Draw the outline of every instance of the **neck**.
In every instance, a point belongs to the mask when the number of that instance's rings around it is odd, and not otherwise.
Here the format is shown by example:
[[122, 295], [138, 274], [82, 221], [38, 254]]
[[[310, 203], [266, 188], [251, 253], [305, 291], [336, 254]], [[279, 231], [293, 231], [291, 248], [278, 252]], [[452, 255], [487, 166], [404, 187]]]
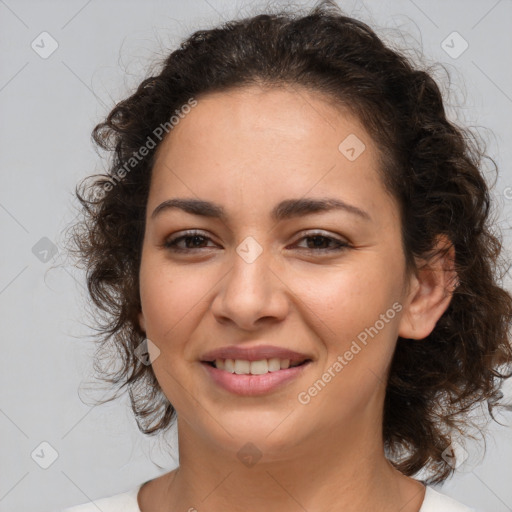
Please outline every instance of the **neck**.
[[346, 512], [358, 512], [368, 510], [412, 512], [418, 512], [423, 501], [425, 489], [423, 485], [397, 471], [385, 457], [380, 436], [368, 436], [363, 432], [355, 430], [353, 436], [347, 431], [340, 437], [344, 442], [334, 445], [334, 436], [308, 440], [288, 452], [281, 452], [279, 457], [266, 457], [263, 448], [261, 458], [253, 465], [241, 463], [236, 451], [227, 453], [207, 440], [202, 440], [185, 426], [179, 423], [179, 442], [180, 464], [179, 468], [163, 476], [160, 490], [154, 493], [162, 507], [141, 508], [142, 512], [149, 510], [157, 511], [194, 510], [245, 512], [259, 511], [274, 512], [297, 509], [312, 512], [323, 512], [338, 510]]

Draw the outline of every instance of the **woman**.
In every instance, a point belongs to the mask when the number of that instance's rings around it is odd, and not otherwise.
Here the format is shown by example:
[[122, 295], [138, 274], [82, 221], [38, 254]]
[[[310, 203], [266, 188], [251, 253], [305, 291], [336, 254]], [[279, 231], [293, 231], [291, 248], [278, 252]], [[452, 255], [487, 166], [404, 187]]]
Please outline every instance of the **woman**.
[[[451, 442], [469, 426], [468, 409], [486, 400], [491, 411], [498, 403], [500, 385], [512, 363], [508, 330], [512, 308], [512, 297], [499, 284], [496, 271], [502, 245], [489, 222], [490, 193], [478, 165], [483, 154], [467, 132], [447, 121], [440, 92], [432, 77], [389, 48], [365, 24], [342, 15], [334, 4], [323, 3], [304, 16], [281, 13], [234, 21], [216, 29], [196, 32], [166, 59], [161, 73], [144, 80], [132, 96], [119, 103], [94, 132], [95, 142], [115, 155], [110, 172], [76, 194], [84, 206], [85, 220], [75, 228], [73, 239], [88, 271], [88, 285], [94, 302], [111, 316], [100, 335], [115, 340], [123, 369], [103, 377], [128, 388], [140, 430], [148, 435], [163, 431], [177, 419], [180, 467], [125, 493], [66, 511], [257, 511], [261, 510], [446, 512], [473, 510], [434, 490], [429, 484], [444, 482], [454, 471]], [[423, 481], [413, 478], [421, 469], [430, 473]]]

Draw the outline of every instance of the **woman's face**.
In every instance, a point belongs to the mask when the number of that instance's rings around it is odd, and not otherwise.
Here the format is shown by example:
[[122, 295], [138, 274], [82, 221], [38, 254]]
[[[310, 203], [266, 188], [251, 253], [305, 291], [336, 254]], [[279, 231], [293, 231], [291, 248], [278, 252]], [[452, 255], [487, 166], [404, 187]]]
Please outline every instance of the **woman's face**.
[[[379, 180], [376, 146], [359, 121], [303, 89], [262, 89], [253, 87], [202, 96], [161, 144], [154, 168], [149, 195], [140, 276], [142, 309], [140, 324], [159, 353], [153, 362], [154, 372], [165, 394], [176, 409], [181, 427], [214, 447], [236, 451], [250, 441], [265, 454], [277, 457], [320, 440], [332, 443], [332, 428], [344, 430], [346, 442], [364, 429], [380, 429], [386, 375], [405, 312], [405, 263], [401, 242], [398, 208]], [[234, 371], [266, 372], [269, 364], [273, 371], [259, 375], [233, 374], [204, 362], [208, 352], [223, 348], [248, 349], [265, 345], [294, 351], [310, 361], [294, 370], [276, 369], [287, 355], [276, 352], [241, 352]], [[172, 199], [203, 201], [215, 206], [198, 208], [195, 213], [176, 207], [156, 207]], [[351, 206], [310, 210], [308, 201], [337, 201]], [[248, 360], [267, 360], [251, 366]], [[223, 218], [213, 214], [222, 209]]]

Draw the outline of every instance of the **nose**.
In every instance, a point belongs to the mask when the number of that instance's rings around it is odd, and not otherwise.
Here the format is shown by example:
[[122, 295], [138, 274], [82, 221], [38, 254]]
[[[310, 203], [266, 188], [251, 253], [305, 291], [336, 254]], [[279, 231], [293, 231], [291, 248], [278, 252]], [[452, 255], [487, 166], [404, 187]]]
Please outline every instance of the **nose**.
[[232, 267], [221, 280], [218, 289], [211, 306], [212, 313], [218, 322], [224, 324], [232, 323], [240, 329], [249, 331], [259, 328], [265, 324], [281, 322], [286, 316], [289, 309], [288, 288], [273, 268], [271, 255], [264, 250], [254, 261], [243, 257], [243, 253], [233, 252]]

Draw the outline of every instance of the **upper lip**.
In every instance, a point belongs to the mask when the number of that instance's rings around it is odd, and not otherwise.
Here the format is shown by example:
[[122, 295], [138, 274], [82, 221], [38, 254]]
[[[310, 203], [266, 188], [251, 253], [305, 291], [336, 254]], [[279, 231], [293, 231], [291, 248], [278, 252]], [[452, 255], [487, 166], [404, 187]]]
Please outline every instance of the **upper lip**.
[[200, 360], [204, 362], [211, 362], [217, 359], [233, 359], [255, 361], [274, 358], [285, 359], [289, 359], [290, 363], [301, 362], [312, 358], [310, 356], [288, 349], [281, 347], [269, 345], [259, 345], [251, 347], [231, 346], [222, 347], [202, 354]]

